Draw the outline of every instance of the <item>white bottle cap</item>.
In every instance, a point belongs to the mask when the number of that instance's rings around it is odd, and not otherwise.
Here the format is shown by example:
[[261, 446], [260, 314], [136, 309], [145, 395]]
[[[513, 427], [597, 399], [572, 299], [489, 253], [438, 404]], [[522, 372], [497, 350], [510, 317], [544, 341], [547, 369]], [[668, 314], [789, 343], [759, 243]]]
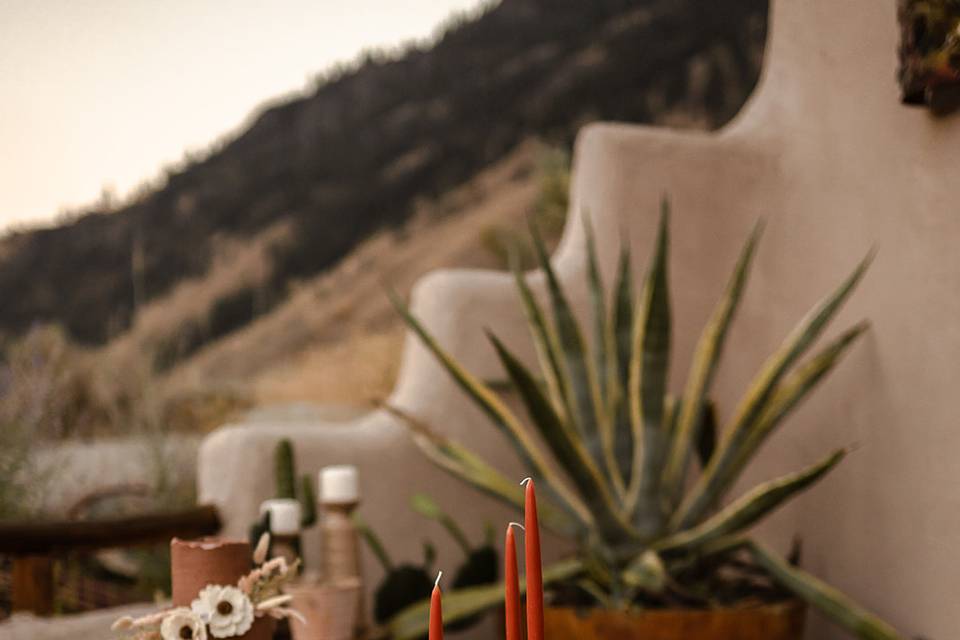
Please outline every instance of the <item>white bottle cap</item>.
[[337, 465], [323, 468], [319, 471], [320, 502], [326, 504], [346, 504], [359, 502], [359, 491], [357, 467], [350, 465]]
[[272, 535], [289, 536], [299, 534], [301, 523], [301, 505], [296, 499], [271, 499], [261, 503], [261, 513], [270, 512], [270, 531]]

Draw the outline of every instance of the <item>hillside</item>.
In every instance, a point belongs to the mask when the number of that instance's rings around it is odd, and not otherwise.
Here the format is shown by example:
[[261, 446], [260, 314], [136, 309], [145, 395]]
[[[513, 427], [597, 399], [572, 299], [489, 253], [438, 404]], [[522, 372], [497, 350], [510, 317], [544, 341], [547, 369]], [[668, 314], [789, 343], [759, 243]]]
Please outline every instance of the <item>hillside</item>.
[[[194, 354], [169, 373], [167, 391], [173, 397], [181, 397], [197, 390], [241, 389], [257, 404], [309, 399], [327, 405], [360, 405], [388, 394], [394, 383], [404, 330], [384, 291], [386, 284], [405, 295], [418, 278], [430, 270], [447, 266], [497, 268], [503, 266], [486, 241], [492, 233], [516, 234], [525, 232], [525, 213], [537, 210], [544, 177], [539, 167], [545, 150], [538, 144], [528, 141], [464, 185], [434, 202], [421, 204], [402, 231], [382, 230], [363, 242], [337, 266], [300, 285], [281, 305], [258, 320]], [[131, 344], [142, 344], [142, 332], [132, 331], [130, 337], [139, 336]]]
[[455, 25], [428, 48], [415, 48], [396, 58], [370, 56], [362, 66], [321, 83], [311, 93], [265, 109], [246, 130], [197, 161], [168, 176], [164, 185], [113, 211], [92, 211], [60, 226], [10, 234], [0, 244], [0, 335], [16, 336], [38, 322], [59, 322], [74, 340], [94, 346], [122, 340], [131, 328], [150, 323], [151, 310], [179, 295], [193, 316], [205, 318], [151, 341], [153, 367], [168, 371], [211, 344], [240, 330], [296, 294], [297, 284], [317, 277], [367, 241], [403, 228], [424, 202], [434, 201], [508, 158], [523, 141], [534, 137], [567, 145], [581, 124], [598, 118], [715, 127], [732, 117], [755, 83], [766, 15], [766, 0], [719, 0], [710, 4], [689, 0], [505, 0], [471, 21]]

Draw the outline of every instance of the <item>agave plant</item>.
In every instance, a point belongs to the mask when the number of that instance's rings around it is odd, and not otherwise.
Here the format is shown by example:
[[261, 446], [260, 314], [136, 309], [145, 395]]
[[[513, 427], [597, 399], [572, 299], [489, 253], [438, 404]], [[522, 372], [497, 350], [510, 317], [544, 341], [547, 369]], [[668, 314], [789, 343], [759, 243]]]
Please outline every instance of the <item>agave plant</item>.
[[[810, 311], [762, 366], [718, 436], [708, 395], [717, 372], [726, 336], [742, 296], [761, 229], [758, 223], [745, 244], [727, 286], [700, 337], [683, 393], [675, 398], [668, 389], [671, 343], [671, 309], [668, 285], [668, 205], [664, 202], [653, 258], [638, 296], [634, 296], [629, 249], [623, 248], [610, 302], [606, 299], [589, 221], [586, 228], [592, 340], [588, 341], [553, 270], [540, 235], [532, 224], [533, 242], [546, 283], [550, 313], [537, 302], [519, 268], [513, 272], [539, 360], [540, 374], [535, 374], [493, 334], [488, 336], [530, 420], [528, 425], [499, 398], [492, 387], [469, 372], [445, 351], [396, 297], [392, 298], [406, 321], [449, 374], [507, 438], [539, 486], [546, 488], [540, 515], [544, 525], [575, 540], [576, 556], [544, 570], [544, 579], [556, 587], [571, 586], [593, 596], [602, 606], [621, 608], [661, 606], [666, 602], [710, 602], [710, 591], [726, 561], [735, 562], [806, 601], [858, 637], [874, 639], [901, 638], [894, 629], [835, 590], [746, 535], [750, 527], [825, 476], [844, 458], [846, 450], [836, 450], [806, 469], [766, 483], [728, 501], [729, 494], [751, 459], [787, 416], [830, 371], [867, 327], [866, 321], [855, 325], [802, 361], [862, 277], [870, 261], [869, 254], [841, 284]], [[521, 486], [459, 444], [437, 434], [411, 416], [404, 415], [419, 446], [431, 460], [480, 491], [522, 508]], [[449, 620], [499, 602], [502, 586], [448, 594], [443, 607]], [[390, 627], [396, 637], [418, 636], [426, 622], [424, 605], [412, 607], [396, 618]], [[699, 473], [692, 473], [693, 460], [700, 457]]]

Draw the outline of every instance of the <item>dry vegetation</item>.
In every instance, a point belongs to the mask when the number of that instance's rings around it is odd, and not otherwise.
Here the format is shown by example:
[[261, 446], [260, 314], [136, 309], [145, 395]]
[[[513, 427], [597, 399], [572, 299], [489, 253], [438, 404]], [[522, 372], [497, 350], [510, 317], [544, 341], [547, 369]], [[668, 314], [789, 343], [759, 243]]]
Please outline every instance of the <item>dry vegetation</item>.
[[521, 237], [527, 216], [533, 215], [556, 239], [565, 216], [568, 167], [563, 153], [531, 140], [465, 185], [436, 200], [419, 202], [416, 214], [402, 228], [376, 233], [331, 271], [296, 284], [284, 302], [259, 315], [256, 320], [193, 351], [181, 350], [174, 366], [164, 367], [161, 355], [173, 345], [187, 345], [198, 328], [209, 328], [219, 299], [261, 285], [267, 280], [269, 250], [285, 240], [287, 230], [278, 226], [246, 245], [223, 243], [208, 276], [190, 280], [139, 310], [131, 329], [100, 350], [74, 345], [56, 325], [40, 325], [6, 347], [0, 374], [0, 519], [69, 512], [93, 499], [99, 509], [114, 512], [149, 507], [145, 494], [169, 504], [191, 501], [192, 464], [197, 437], [257, 405], [305, 401], [337, 409], [333, 415], [351, 415], [392, 390], [399, 363], [403, 329], [385, 294], [388, 285], [405, 294], [417, 279], [430, 270], [445, 267], [499, 268], [505, 247]]
[[[466, 185], [437, 200], [419, 203], [416, 215], [400, 229], [377, 232], [328, 273], [297, 283], [286, 301], [243, 328], [204, 347], [161, 376], [166, 394], [179, 399], [207, 390], [207, 398], [227, 390], [260, 404], [301, 400], [325, 404], [360, 406], [389, 392], [396, 373], [403, 332], [384, 292], [387, 284], [405, 293], [425, 272], [442, 267], [500, 267], [501, 255], [488, 242], [492, 235], [505, 244], [525, 222], [525, 216], [538, 210], [554, 232], [559, 230], [557, 209], [566, 203], [554, 195], [556, 183], [566, 181], [566, 166], [539, 144], [529, 141]], [[137, 320], [132, 331], [103, 352], [110, 358], [148, 352], [158, 343], [175, 339], [170, 334], [201, 310], [198, 300], [215, 300], [222, 277], [216, 272], [209, 281], [195, 279], [144, 310], [145, 321]]]

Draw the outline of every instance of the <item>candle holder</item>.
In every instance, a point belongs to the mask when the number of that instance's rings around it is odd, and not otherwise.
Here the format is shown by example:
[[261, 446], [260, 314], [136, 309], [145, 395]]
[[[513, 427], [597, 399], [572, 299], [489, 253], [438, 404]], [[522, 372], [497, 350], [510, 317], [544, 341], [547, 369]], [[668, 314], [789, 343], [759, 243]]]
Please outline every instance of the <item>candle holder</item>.
[[359, 609], [358, 605], [361, 595], [361, 581], [357, 579], [349, 579], [331, 583], [321, 583], [299, 582], [288, 587], [285, 591], [293, 597], [292, 605], [304, 618], [292, 620], [290, 624], [291, 633], [294, 640], [349, 640], [353, 637], [356, 617]]

